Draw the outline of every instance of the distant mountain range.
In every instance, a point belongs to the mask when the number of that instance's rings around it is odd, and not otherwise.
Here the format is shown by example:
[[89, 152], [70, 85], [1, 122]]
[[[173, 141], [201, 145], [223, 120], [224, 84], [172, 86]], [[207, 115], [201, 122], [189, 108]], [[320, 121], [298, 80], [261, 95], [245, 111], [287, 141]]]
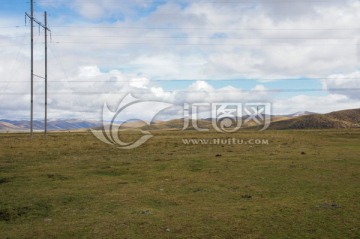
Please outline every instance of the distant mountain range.
[[[93, 128], [98, 127], [103, 124], [100, 123], [102, 122], [95, 121], [91, 121], [71, 119], [67, 120], [64, 119], [60, 120], [50, 120], [48, 123], [48, 130], [52, 131], [73, 130]], [[0, 119], [0, 131], [4, 132], [8, 131], [12, 132], [15, 131], [19, 132], [24, 131], [28, 131], [30, 128], [30, 121], [26, 120], [15, 121], [2, 119], [1, 121]], [[43, 130], [44, 128], [44, 121], [35, 120], [33, 126], [34, 124], [34, 130]]]
[[[272, 122], [269, 129], [279, 130], [288, 129], [320, 129], [343, 128], [360, 128], [360, 109], [352, 109], [350, 110], [346, 110], [333, 112], [326, 114], [321, 114], [305, 111], [287, 115], [278, 115], [271, 116]], [[95, 128], [101, 128], [103, 124], [99, 121], [92, 121], [72, 119], [67, 120], [64, 119], [60, 120], [52, 120], [48, 122], [48, 129], [51, 131], [62, 131], [77, 130]], [[143, 122], [139, 121], [128, 122], [123, 124], [120, 128], [127, 129], [158, 130], [179, 130], [183, 128], [184, 123], [184, 119], [174, 119], [167, 121], [159, 121], [153, 122], [150, 126]], [[30, 122], [26, 120], [15, 121], [7, 120], [0, 120], [0, 132], [24, 132], [29, 130], [30, 126]], [[202, 119], [197, 121], [197, 125], [201, 128], [212, 128], [212, 119]], [[34, 130], [44, 130], [44, 121], [34, 121]], [[243, 128], [251, 128], [256, 126], [254, 122], [243, 124]], [[189, 130], [194, 129], [191, 120]]]

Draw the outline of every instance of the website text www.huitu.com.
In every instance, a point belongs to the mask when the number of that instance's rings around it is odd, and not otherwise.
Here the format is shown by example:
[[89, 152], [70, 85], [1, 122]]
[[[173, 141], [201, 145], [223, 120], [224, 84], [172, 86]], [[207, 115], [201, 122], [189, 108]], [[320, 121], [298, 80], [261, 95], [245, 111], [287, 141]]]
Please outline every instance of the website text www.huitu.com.
[[228, 138], [219, 138], [205, 139], [193, 138], [191, 139], [182, 139], [183, 144], [186, 145], [269, 145], [269, 140], [267, 139], [248, 139]]

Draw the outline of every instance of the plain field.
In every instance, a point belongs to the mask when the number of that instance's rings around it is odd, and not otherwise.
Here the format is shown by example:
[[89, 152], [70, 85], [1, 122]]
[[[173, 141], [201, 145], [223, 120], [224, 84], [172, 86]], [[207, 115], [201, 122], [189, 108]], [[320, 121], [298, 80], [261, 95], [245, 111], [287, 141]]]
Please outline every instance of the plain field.
[[[154, 131], [155, 137], [144, 145], [134, 150], [122, 150], [102, 143], [89, 133], [53, 133], [46, 138], [38, 133], [31, 142], [27, 134], [0, 134], [0, 238], [355, 238], [360, 238], [360, 129], [339, 130], [270, 131], [262, 132], [243, 131], [233, 134], [166, 131]], [[222, 138], [255, 139], [268, 139], [269, 145], [184, 145], [182, 139], [204, 139]]]

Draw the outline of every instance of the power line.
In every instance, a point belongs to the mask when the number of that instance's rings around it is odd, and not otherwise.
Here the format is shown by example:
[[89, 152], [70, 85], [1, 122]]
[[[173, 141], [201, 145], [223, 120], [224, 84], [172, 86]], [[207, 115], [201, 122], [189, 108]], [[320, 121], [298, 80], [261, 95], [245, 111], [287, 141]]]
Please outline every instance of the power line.
[[23, 35], [14, 36], [10, 36], [0, 35], [0, 37], [2, 37], [6, 39], [14, 39], [23, 37], [24, 35], [28, 35], [26, 34], [21, 34]]
[[249, 31], [258, 30], [281, 31], [339, 31], [356, 30], [360, 30], [360, 28], [330, 28], [332, 27], [326, 28], [235, 28], [213, 27], [139, 27], [117, 26], [95, 26], [73, 25], [55, 26], [57, 25], [51, 27], [54, 28], [67, 28], [100, 29], [123, 29], [146, 30], [208, 30], [231, 31]]
[[[147, 27], [125, 26], [108, 26], [104, 25], [102, 26], [96, 25], [98, 26], [76, 25], [53, 25], [52, 28], [72, 28], [95, 29], [119, 29], [142, 30], [209, 30], [232, 31], [254, 31], [258, 30], [269, 31], [345, 31], [360, 30], [360, 28], [334, 28], [330, 27], [326, 28], [235, 28], [213, 27]], [[0, 28], [16, 28], [25, 27], [25, 24], [20, 26], [0, 26]]]
[[[212, 91], [196, 90], [198, 91], [190, 90], [182, 90], [166, 91], [162, 92], [169, 93], [206, 93], [210, 94], [229, 93], [233, 94], [242, 93], [282, 93], [305, 92], [355, 92], [360, 91], [360, 88], [340, 88], [318, 89], [313, 89], [307, 88], [309, 89], [275, 89], [253, 90], [248, 90], [238, 89], [233, 91], [229, 90], [216, 90]], [[48, 92], [54, 95], [105, 95], [109, 93], [101, 92], [57, 92]], [[24, 95], [23, 93], [13, 92], [5, 92], [1, 94], [12, 95]], [[151, 92], [137, 92], [133, 94], [137, 94], [148, 95], [153, 93]], [[130, 92], [126, 91], [117, 91], [116, 94], [122, 93], [126, 94]], [[44, 93], [33, 93], [39, 95], [44, 95]]]
[[[203, 79], [205, 78], [192, 79], [149, 79], [149, 82], [172, 82], [177, 81], [177, 82], [181, 81], [185, 82], [200, 81], [217, 81], [221, 82], [232, 81], [237, 81], [242, 82], [246, 81], [263, 82], [263, 83], [281, 81], [306, 81], [323, 80], [327, 81], [328, 80], [359, 80], [360, 82], [360, 77], [348, 77], [350, 78], [344, 77], [337, 78], [321, 77], [316, 77], [314, 78], [266, 78], [248, 79], [238, 78], [236, 79], [232, 78], [228, 79], [222, 78], [224, 79]], [[110, 80], [106, 81], [100, 80], [51, 80], [52, 83], [124, 83], [143, 82], [143, 80], [139, 80], [133, 79], [135, 80]], [[25, 83], [28, 81], [0, 81], [0, 83]], [[42, 82], [35, 82], [36, 83], [44, 83]]]
[[[230, 40], [234, 39], [245, 40], [354, 40], [355, 37], [301, 37], [261, 37], [257, 38], [251, 37], [253, 38], [245, 37], [231, 37], [227, 36], [224, 38], [214, 38], [214, 36], [141, 36], [141, 38], [145, 38], [164, 39], [202, 39], [223, 40]], [[83, 37], [90, 38], [88, 37], [95, 38], [124, 38], [137, 39], [140, 37], [138, 36], [133, 36], [111, 35], [58, 35], [54, 34], [51, 36], [56, 37]]]
[[[187, 30], [210, 31], [219, 31], [223, 32], [232, 31], [356, 31], [360, 30], [360, 28], [334, 28], [330, 27], [326, 28], [237, 28], [215, 27], [147, 27], [125, 26], [108, 26], [104, 25], [102, 26], [96, 25], [98, 26], [76, 25], [55, 25], [51, 28], [66, 28], [89, 29], [115, 29], [138, 30]], [[25, 24], [20, 26], [0, 26], [0, 28], [16, 28], [25, 27]], [[67, 36], [66, 34], [62, 36]], [[60, 36], [62, 35], [57, 35]], [[67, 35], [70, 36], [72, 35]], [[93, 36], [88, 36], [91, 37]], [[339, 38], [334, 38], [337, 39]]]
[[[67, 41], [55, 41], [51, 44], [70, 44], [93, 45], [142, 45], [146, 46], [147, 45], [167, 45], [190, 46], [221, 46], [225, 47], [232, 46], [256, 46], [279, 45], [289, 45], [314, 46], [320, 47], [335, 46], [359, 46], [360, 44], [359, 42], [353, 43], [346, 43], [336, 42], [338, 43], [330, 42], [319, 43], [303, 42], [295, 43], [283, 42], [273, 42], [251, 43], [230, 42], [216, 43], [205, 43], [201, 42], [197, 43], [191, 43], [183, 42], [185, 43], [177, 42], [89, 42]], [[270, 39], [244, 38], [242, 39], [249, 40], [278, 40], [285, 39], [287, 38]], [[30, 45], [25, 43], [23, 44], [14, 44], [0, 45], [2, 48], [21, 45]], [[304, 39], [295, 39], [295, 38], [291, 40], [298, 40], [296, 41], [305, 40], [336, 40], [336, 38], [332, 39], [328, 38], [329, 39], [310, 39], [312, 38]], [[214, 41], [227, 41], [233, 39], [214, 39], [208, 38]], [[346, 39], [345, 38], [342, 40], [355, 40], [350, 38]], [[194, 39], [193, 37], [188, 40]], [[168, 38], [171, 39], [171, 37]], [[43, 43], [38, 44], [44, 44]]]
[[[92, 45], [96, 44], [101, 45], [138, 45], [136, 46], [142, 45], [146, 46], [151, 44], [152, 45], [162, 45], [160, 46], [168, 45], [189, 46], [221, 46], [225, 47], [232, 46], [264, 46], [269, 45], [273, 46], [274, 44], [279, 45], [288, 45], [290, 44], [285, 42], [269, 43], [257, 43], [253, 44], [239, 43], [175, 43], [153, 42], [70, 42], [56, 41], [55, 44], [71, 44]], [[360, 44], [360, 43], [322, 43], [323, 44], [317, 43], [318, 44], [312, 43], [314, 44], [308, 43], [303, 43], [300, 45], [305, 46], [315, 46], [319, 47], [336, 46], [359, 46]], [[292, 46], [294, 45], [293, 43]]]
[[[195, 3], [201, 4], [205, 3], [212, 4], [246, 4], [263, 3], [262, 1], [256, 0], [252, 0], [232, 1], [211, 1], [207, 0], [203, 1], [200, 0]], [[304, 3], [323, 2], [336, 2], [333, 0], [290, 0], [292, 1], [286, 0], [272, 0], [272, 2], [276, 2], [289, 3], [289, 4], [294, 3]], [[156, 4], [159, 3], [164, 3], [164, 1], [154, 0], [148, 0], [144, 1], [141, 2], [143, 2]], [[129, 1], [117, 0], [116, 2], [119, 3], [134, 3], [133, 1]], [[38, 1], [40, 4], [45, 3], [53, 3], [53, 1], [39, 0]], [[96, 0], [82, 0], [80, 1], [87, 2], [99, 2]], [[110, 1], [111, 2], [115, 2], [114, 0], [102, 0], [102, 2]], [[178, 1], [174, 1], [174, 3], [178, 3]], [[190, 1], [186, 1], [184, 2], [188, 2]], [[133, 4], [136, 5], [136, 4], [137, 3]]]
[[21, 46], [22, 45], [22, 46], [26, 45], [30, 45], [32, 44], [24, 43], [23, 44], [18, 44], [4, 45], [0, 45], [1, 48], [13, 47], [17, 46]]
[[0, 28], [18, 28], [25, 27], [25, 25], [18, 25], [14, 26], [0, 26]]

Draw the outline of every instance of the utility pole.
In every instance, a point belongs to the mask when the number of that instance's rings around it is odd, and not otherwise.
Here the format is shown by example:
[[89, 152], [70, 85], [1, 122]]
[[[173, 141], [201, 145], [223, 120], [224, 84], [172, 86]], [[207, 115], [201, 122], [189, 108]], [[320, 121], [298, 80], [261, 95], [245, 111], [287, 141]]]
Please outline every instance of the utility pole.
[[[34, 1], [30, 0], [31, 10], [31, 14], [25, 13], [25, 17], [29, 18], [31, 22], [30, 26], [31, 28], [31, 99], [30, 122], [30, 137], [32, 140], [33, 136], [33, 132], [34, 98], [34, 76], [41, 78], [45, 80], [45, 127], [44, 125], [45, 136], [47, 133], [47, 97], [48, 93], [47, 89], [48, 73], [48, 69], [47, 62], [48, 58], [47, 54], [48, 48], [48, 42], [47, 40], [49, 31], [51, 35], [51, 31], [47, 26], [47, 13], [45, 10], [44, 15], [44, 20], [45, 24], [43, 24], [39, 21], [34, 18]], [[34, 22], [40, 27], [44, 29], [45, 33], [45, 77], [44, 77], [34, 74]]]
[[33, 0], [31, 0], [31, 13], [30, 17], [31, 23], [30, 25], [31, 29], [31, 107], [30, 126], [30, 134], [31, 140], [33, 137], [33, 120], [34, 104], [33, 100], [34, 100], [34, 59], [34, 28], [33, 30], [34, 24], [34, 11]]
[[47, 100], [47, 86], [48, 76], [47, 72], [48, 68], [47, 55], [48, 51], [47, 38], [47, 34], [48, 30], [47, 25], [47, 13], [45, 10], [44, 14], [45, 32], [45, 112], [44, 129], [45, 135], [47, 135]]

